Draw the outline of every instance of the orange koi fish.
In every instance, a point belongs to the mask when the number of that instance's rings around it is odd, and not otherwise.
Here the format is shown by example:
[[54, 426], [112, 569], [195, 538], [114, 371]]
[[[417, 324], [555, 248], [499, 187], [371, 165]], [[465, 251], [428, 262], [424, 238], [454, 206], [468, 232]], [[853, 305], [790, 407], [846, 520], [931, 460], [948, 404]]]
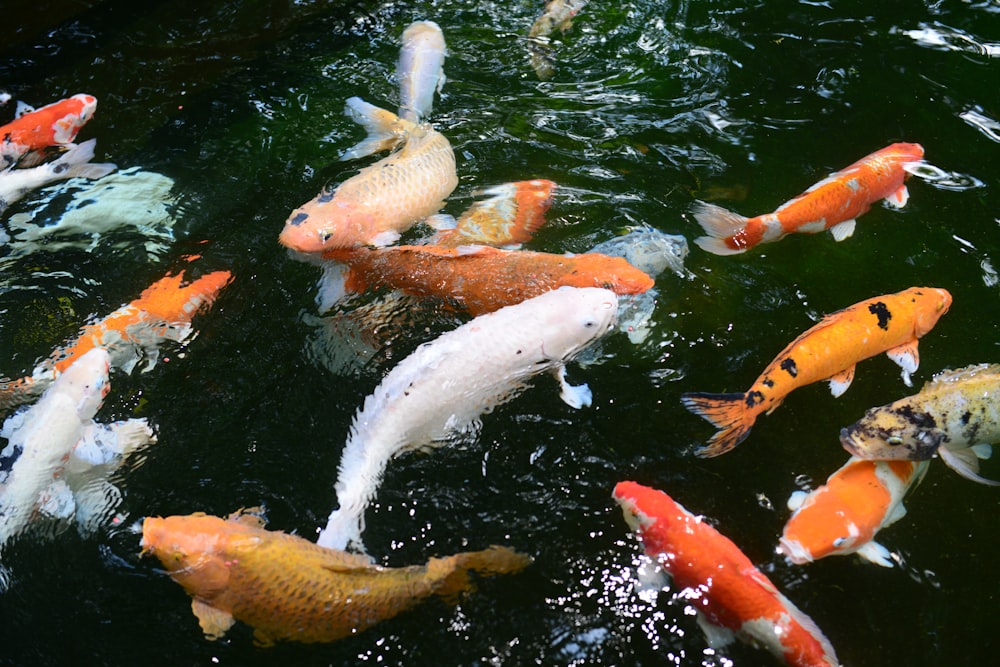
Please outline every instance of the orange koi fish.
[[847, 391], [853, 379], [857, 362], [884, 352], [903, 369], [902, 374], [905, 384], [910, 385], [909, 375], [919, 366], [918, 340], [935, 326], [939, 318], [947, 312], [952, 300], [950, 293], [938, 288], [914, 287], [897, 293], [871, 298], [829, 315], [795, 339], [769, 364], [747, 392], [726, 394], [686, 393], [681, 396], [682, 403], [692, 412], [704, 418], [720, 429], [697, 454], [706, 457], [717, 456], [732, 449], [746, 438], [758, 415], [774, 411], [792, 390], [818, 381], [828, 380], [834, 398]]
[[105, 348], [111, 354], [111, 365], [130, 373], [144, 353], [148, 360], [146, 371], [154, 365], [158, 357], [158, 345], [165, 340], [182, 341], [191, 334], [193, 317], [210, 306], [224, 287], [232, 280], [229, 271], [217, 271], [205, 275], [185, 285], [182, 273], [168, 274], [143, 291], [139, 297], [98, 321], [83, 327], [79, 336], [71, 343], [55, 352], [38, 366], [32, 375], [15, 381], [0, 382], [0, 413], [29, 400], [43, 391], [54, 378], [64, 371], [78, 358], [95, 347]]
[[502, 546], [430, 560], [426, 565], [390, 568], [373, 565], [367, 557], [322, 547], [297, 536], [264, 529], [262, 519], [247, 513], [236, 513], [227, 520], [199, 513], [186, 516], [152, 517], [143, 520], [142, 553], [156, 555], [172, 578], [191, 595], [193, 611], [208, 639], [218, 639], [238, 620], [253, 627], [256, 642], [264, 646], [282, 640], [310, 643], [329, 642], [356, 634], [413, 607], [434, 594], [450, 600], [473, 587], [469, 572], [490, 575], [516, 573], [531, 563], [532, 559]]
[[785, 525], [778, 550], [796, 564], [804, 564], [831, 555], [845, 555], [855, 553], [873, 563], [892, 568], [893, 562], [889, 550], [873, 540], [877, 532], [901, 519], [907, 513], [902, 499], [924, 476], [930, 461], [868, 461], [852, 457], [847, 463], [831, 475], [824, 484], [810, 493], [797, 491], [789, 498], [788, 506], [794, 513]]
[[376, 249], [363, 248], [351, 251], [329, 251], [323, 257], [343, 262], [348, 266], [344, 287], [347, 292], [361, 292], [370, 287], [387, 287], [415, 295], [446, 300], [473, 315], [491, 312], [563, 286], [580, 287], [602, 287], [620, 294], [642, 293], [653, 286], [654, 280], [621, 258], [592, 253], [565, 255], [517, 250], [505, 250], [484, 246], [462, 246], [458, 248], [402, 245]]
[[905, 206], [909, 194], [903, 181], [909, 176], [907, 168], [921, 161], [924, 154], [923, 146], [913, 143], [896, 143], [871, 154], [815, 184], [799, 196], [783, 204], [774, 212], [749, 219], [715, 205], [700, 201], [695, 202], [693, 214], [708, 235], [697, 238], [694, 242], [706, 251], [721, 255], [739, 254], [759, 244], [777, 241], [790, 233], [818, 233], [829, 229], [837, 242], [852, 236], [855, 228], [855, 219], [869, 210], [872, 204], [881, 199], [898, 208]]
[[78, 94], [68, 98], [48, 105], [36, 110], [26, 105], [20, 107], [16, 119], [0, 128], [0, 168], [8, 168], [30, 152], [42, 150], [51, 146], [66, 145], [74, 140], [78, 132], [94, 115], [97, 103], [97, 98], [86, 94]]
[[700, 518], [695, 516], [663, 492], [628, 481], [616, 485], [613, 496], [622, 508], [626, 521], [644, 545], [645, 552], [671, 576], [674, 586], [696, 609], [698, 623], [713, 646], [728, 642], [734, 636], [763, 647], [790, 666], [834, 666], [839, 664], [831, 644], [811, 618], [789, 601], [734, 543]]
[[457, 247], [463, 245], [484, 245], [496, 247], [518, 246], [530, 240], [534, 234], [545, 222], [545, 214], [551, 205], [556, 183], [542, 178], [501, 184], [483, 190], [489, 197], [475, 203], [459, 217], [453, 228], [440, 230], [428, 243], [448, 247]]
[[293, 211], [279, 237], [279, 242], [291, 249], [307, 253], [366, 245], [387, 245], [397, 240], [401, 233], [417, 222], [439, 211], [458, 183], [453, 151], [447, 139], [428, 124], [418, 124], [367, 103], [355, 96], [347, 100], [346, 113], [369, 130], [369, 137], [346, 152], [342, 159], [358, 157], [402, 145], [387, 157], [365, 168], [333, 189], [325, 188], [316, 198]]

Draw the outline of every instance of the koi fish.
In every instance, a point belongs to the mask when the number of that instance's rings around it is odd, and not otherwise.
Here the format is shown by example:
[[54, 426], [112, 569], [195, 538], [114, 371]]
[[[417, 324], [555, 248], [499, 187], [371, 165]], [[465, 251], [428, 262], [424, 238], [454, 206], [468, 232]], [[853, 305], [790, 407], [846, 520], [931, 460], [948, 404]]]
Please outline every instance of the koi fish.
[[549, 0], [546, 4], [543, 11], [533, 23], [529, 31], [529, 38], [528, 42], [531, 59], [531, 64], [539, 79], [545, 80], [551, 77], [555, 71], [555, 60], [549, 37], [556, 29], [565, 34], [571, 27], [573, 19], [586, 4], [586, 0]]
[[226, 519], [198, 513], [193, 515], [145, 518], [142, 528], [142, 553], [156, 556], [173, 579], [192, 597], [192, 609], [208, 639], [215, 640], [224, 635], [238, 620], [254, 628], [255, 643], [266, 646], [280, 640], [309, 643], [330, 642], [359, 633], [416, 606], [420, 602], [435, 595], [451, 601], [473, 587], [470, 571], [484, 576], [517, 573], [533, 560], [506, 547], [495, 546], [481, 551], [460, 553], [442, 558], [431, 558], [426, 565], [391, 568], [371, 564], [365, 556], [323, 548], [295, 535], [264, 529], [262, 520], [248, 513], [237, 513]]
[[78, 94], [71, 97], [48, 105], [36, 110], [27, 105], [19, 105], [17, 118], [0, 128], [0, 168], [9, 168], [28, 154], [53, 146], [64, 146], [72, 143], [78, 132], [93, 116], [96, 110], [97, 98], [86, 94]]
[[674, 586], [696, 609], [698, 623], [713, 648], [730, 642], [734, 636], [762, 647], [791, 666], [831, 666], [839, 664], [832, 646], [813, 620], [789, 601], [734, 543], [702, 519], [695, 516], [665, 493], [630, 481], [616, 484], [613, 496], [621, 507], [626, 521], [642, 543], [646, 552], [671, 576]]
[[434, 94], [440, 91], [445, 82], [443, 67], [445, 56], [445, 40], [440, 27], [432, 21], [421, 21], [410, 24], [404, 31], [402, 37], [402, 46], [397, 67], [397, 77], [400, 87], [401, 104], [399, 108], [399, 117], [410, 122], [417, 123], [427, 118], [432, 110]]
[[840, 439], [844, 448], [854, 456], [866, 459], [924, 461], [937, 455], [950, 467], [965, 478], [997, 487], [1000, 483], [980, 477], [978, 459], [990, 457], [991, 445], [1000, 441], [1000, 364], [982, 364], [939, 373], [916, 394], [884, 406], [868, 410], [859, 421], [841, 430]]
[[404, 245], [375, 249], [361, 248], [349, 251], [327, 251], [322, 257], [343, 262], [347, 267], [344, 288], [347, 292], [358, 293], [370, 287], [387, 287], [415, 295], [444, 300], [474, 315], [491, 312], [560, 287], [602, 287], [620, 294], [636, 294], [647, 290], [655, 284], [652, 278], [632, 266], [624, 259], [597, 254], [564, 255], [520, 250], [505, 250], [484, 246], [462, 246], [454, 249], [423, 245]]
[[91, 349], [104, 348], [109, 352], [112, 366], [131, 373], [137, 363], [145, 356], [148, 362], [143, 372], [150, 370], [158, 359], [158, 346], [165, 340], [181, 342], [192, 333], [192, 317], [211, 306], [221, 290], [232, 280], [229, 271], [217, 271], [205, 275], [185, 285], [181, 272], [167, 275], [144, 290], [139, 297], [97, 322], [84, 326], [76, 339], [64, 347], [57, 350], [40, 364], [31, 375], [14, 381], [0, 380], [0, 413], [29, 400], [40, 393], [57, 376]]
[[95, 139], [91, 139], [78, 145], [73, 144], [61, 155], [57, 159], [34, 167], [0, 170], [0, 214], [29, 193], [41, 187], [57, 181], [78, 177], [94, 180], [113, 172], [118, 166], [110, 163], [91, 164], [90, 160], [94, 157]]
[[451, 228], [441, 228], [427, 243], [451, 248], [465, 245], [484, 245], [496, 247], [516, 247], [530, 240], [534, 234], [545, 222], [545, 214], [551, 206], [556, 183], [542, 178], [501, 184], [482, 190], [481, 194], [491, 195], [486, 198], [475, 202], [461, 215]]
[[396, 241], [401, 233], [417, 222], [440, 210], [445, 200], [457, 185], [455, 158], [450, 144], [446, 138], [427, 124], [416, 124], [365, 102], [356, 96], [347, 100], [346, 113], [369, 130], [369, 137], [346, 152], [344, 157], [359, 157], [402, 144], [400, 148], [378, 162], [365, 168], [333, 189], [325, 188], [316, 198], [292, 212], [279, 237], [279, 242], [292, 250], [313, 253], [335, 248], [348, 248], [364, 245], [387, 245]]
[[789, 498], [788, 507], [794, 512], [784, 527], [778, 550], [796, 564], [804, 564], [832, 555], [845, 555], [855, 553], [873, 563], [886, 567], [893, 567], [891, 555], [887, 548], [874, 541], [874, 534], [905, 516], [904, 497], [923, 477], [928, 466], [928, 461], [868, 461], [852, 457], [847, 463], [831, 475], [823, 485], [809, 493], [797, 491]]
[[814, 382], [828, 380], [833, 397], [838, 397], [848, 389], [853, 379], [857, 362], [884, 352], [901, 367], [904, 382], [909, 385], [909, 376], [919, 367], [918, 339], [930, 331], [950, 306], [952, 298], [948, 291], [936, 288], [914, 287], [897, 293], [870, 298], [829, 315], [795, 339], [769, 364], [747, 392], [727, 394], [685, 393], [680, 397], [685, 407], [720, 429], [697, 454], [706, 457], [716, 456], [729, 451], [745, 439], [759, 414], [773, 412], [791, 391]]
[[0, 548], [26, 527], [52, 484], [59, 481], [69, 455], [84, 435], [86, 426], [92, 421], [110, 388], [108, 376], [110, 359], [106, 351], [98, 349], [83, 355], [64, 371], [31, 408], [13, 415], [5, 421], [0, 435], [8, 440], [0, 456]]
[[901, 208], [907, 203], [908, 192], [904, 182], [909, 174], [907, 168], [921, 161], [924, 154], [922, 146], [912, 143], [896, 143], [871, 154], [815, 184], [799, 196], [783, 204], [772, 213], [746, 218], [721, 207], [697, 200], [692, 213], [707, 234], [693, 241], [706, 251], [720, 255], [729, 255], [741, 253], [760, 244], [778, 241], [789, 233], [818, 233], [829, 229], [837, 242], [853, 235], [857, 217], [869, 211], [872, 204], [882, 199], [894, 207]]
[[375, 493], [388, 461], [403, 451], [443, 445], [477, 429], [480, 416], [518, 396], [533, 376], [546, 371], [554, 373], [561, 387], [561, 398], [575, 409], [591, 403], [591, 392], [586, 385], [572, 387], [565, 381], [565, 364], [570, 358], [614, 326], [618, 297], [605, 289], [564, 287], [476, 318], [422, 346], [392, 369], [366, 400], [361, 410], [355, 415], [341, 459], [335, 488], [339, 507], [332, 512], [317, 541], [321, 546], [342, 549], [352, 544], [363, 551], [361, 543], [365, 509]]

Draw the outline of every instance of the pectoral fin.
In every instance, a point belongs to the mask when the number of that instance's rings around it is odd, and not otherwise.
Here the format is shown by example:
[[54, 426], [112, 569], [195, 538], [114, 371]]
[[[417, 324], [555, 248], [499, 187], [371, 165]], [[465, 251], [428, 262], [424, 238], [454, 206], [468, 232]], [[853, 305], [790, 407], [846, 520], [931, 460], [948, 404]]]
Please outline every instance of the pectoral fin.
[[972, 481], [991, 486], [1000, 486], [1000, 482], [984, 478], [978, 474], [979, 465], [976, 451], [972, 448], [950, 449], [942, 445], [938, 450], [939, 457], [958, 474]]
[[877, 565], [884, 567], [893, 567], [894, 563], [892, 559], [891, 553], [885, 546], [873, 541], [867, 543], [860, 548], [856, 553], [863, 558]]
[[916, 371], [919, 365], [918, 340], [914, 340], [891, 349], [886, 352], [887, 356], [894, 362], [902, 368], [902, 378], [907, 387], [913, 386], [909, 375]]
[[901, 208], [905, 206], [908, 200], [908, 191], [906, 185], [901, 185], [897, 190], [884, 199], [890, 205], [896, 208]]
[[828, 379], [829, 384], [832, 395], [836, 398], [842, 395], [850, 386], [853, 380], [855, 372], [855, 364]]
[[566, 370], [564, 365], [561, 364], [554, 369], [555, 376], [560, 386], [560, 398], [571, 407], [578, 409], [592, 404], [592, 392], [586, 384], [575, 386], [569, 384], [565, 377]]
[[840, 242], [852, 236], [855, 230], [856, 222], [853, 218], [842, 222], [830, 228], [830, 231], [835, 241]]
[[215, 640], [220, 638], [232, 627], [235, 622], [234, 617], [229, 613], [212, 606], [195, 597], [192, 601], [192, 610], [194, 614], [199, 620], [199, 624], [208, 640]]

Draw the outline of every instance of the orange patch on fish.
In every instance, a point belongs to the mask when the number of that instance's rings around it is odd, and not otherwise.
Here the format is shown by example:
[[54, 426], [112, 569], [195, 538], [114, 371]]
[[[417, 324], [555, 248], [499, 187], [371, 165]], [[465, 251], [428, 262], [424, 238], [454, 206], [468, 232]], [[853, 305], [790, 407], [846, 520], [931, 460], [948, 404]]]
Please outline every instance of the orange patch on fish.
[[92, 118], [96, 108], [97, 100], [92, 95], [78, 94], [71, 97], [25, 113], [6, 125], [0, 127], [0, 157], [5, 165], [13, 164], [27, 153], [41, 150], [48, 147], [67, 144], [73, 141], [81, 127]]

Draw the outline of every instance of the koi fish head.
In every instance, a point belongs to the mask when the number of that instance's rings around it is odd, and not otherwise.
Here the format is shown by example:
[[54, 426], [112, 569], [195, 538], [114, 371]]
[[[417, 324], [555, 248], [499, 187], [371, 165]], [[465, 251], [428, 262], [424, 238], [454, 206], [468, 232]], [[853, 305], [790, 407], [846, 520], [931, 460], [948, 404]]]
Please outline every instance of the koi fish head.
[[952, 302], [952, 296], [947, 290], [938, 288], [914, 288], [913, 292], [916, 303], [916, 309], [914, 323], [914, 333], [917, 338], [921, 337], [933, 329], [940, 317], [947, 313]]
[[924, 154], [924, 149], [920, 144], [900, 142], [891, 145], [882, 151], [884, 156], [898, 163], [903, 164], [922, 161]]
[[230, 565], [233, 561], [235, 547], [248, 539], [239, 523], [200, 513], [182, 516], [148, 517], [143, 521], [141, 546], [143, 555], [155, 555], [168, 573], [190, 593], [208, 599], [225, 589], [229, 585]]
[[63, 114], [57, 117], [52, 126], [54, 142], [60, 144], [72, 142], [81, 128], [92, 119], [96, 111], [97, 99], [93, 96], [86, 94], [77, 94], [54, 105], [53, 111], [58, 110]]
[[664, 492], [629, 481], [617, 483], [612, 496], [621, 508], [627, 524], [644, 543], [647, 553], [665, 554], [669, 559], [669, 554], [675, 550], [672, 542], [674, 538], [667, 534], [673, 526], [683, 524], [697, 519]]
[[868, 410], [863, 418], [851, 425], [840, 430], [840, 440], [843, 447], [855, 457], [873, 460], [926, 460], [932, 458], [942, 442], [943, 434], [932, 415], [913, 408], [904, 401]]
[[88, 420], [96, 413], [104, 399], [110, 390], [109, 373], [110, 365], [110, 355], [104, 348], [95, 348], [80, 357], [67, 368], [60, 376], [58, 380], [60, 386], [77, 400], [77, 413]]
[[585, 288], [561, 287], [534, 298], [547, 301], [549, 306], [548, 313], [551, 326], [545, 326], [541, 333], [543, 352], [548, 358], [563, 360], [568, 359], [614, 327], [617, 320], [618, 299], [616, 294], [608, 290], [593, 287]]
[[[853, 553], [867, 541], [849, 513], [835, 494], [821, 487], [807, 497], [786, 524], [779, 542], [778, 550], [785, 555], [795, 564], [804, 564], [835, 554], [840, 555]], [[859, 488], [857, 492], [865, 492], [864, 488]]]
[[560, 281], [561, 285], [577, 287], [600, 287], [611, 290], [618, 294], [637, 294], [647, 291], [654, 285], [654, 281], [650, 276], [631, 265], [627, 260], [598, 253], [587, 253], [576, 257], [581, 261], [579, 269], [565, 275]]
[[324, 190], [318, 197], [298, 208], [289, 216], [279, 237], [279, 243], [293, 250], [305, 253], [315, 253], [338, 248], [351, 248], [373, 242], [378, 235], [377, 222], [370, 211], [351, 202], [335, 201], [332, 190]]

